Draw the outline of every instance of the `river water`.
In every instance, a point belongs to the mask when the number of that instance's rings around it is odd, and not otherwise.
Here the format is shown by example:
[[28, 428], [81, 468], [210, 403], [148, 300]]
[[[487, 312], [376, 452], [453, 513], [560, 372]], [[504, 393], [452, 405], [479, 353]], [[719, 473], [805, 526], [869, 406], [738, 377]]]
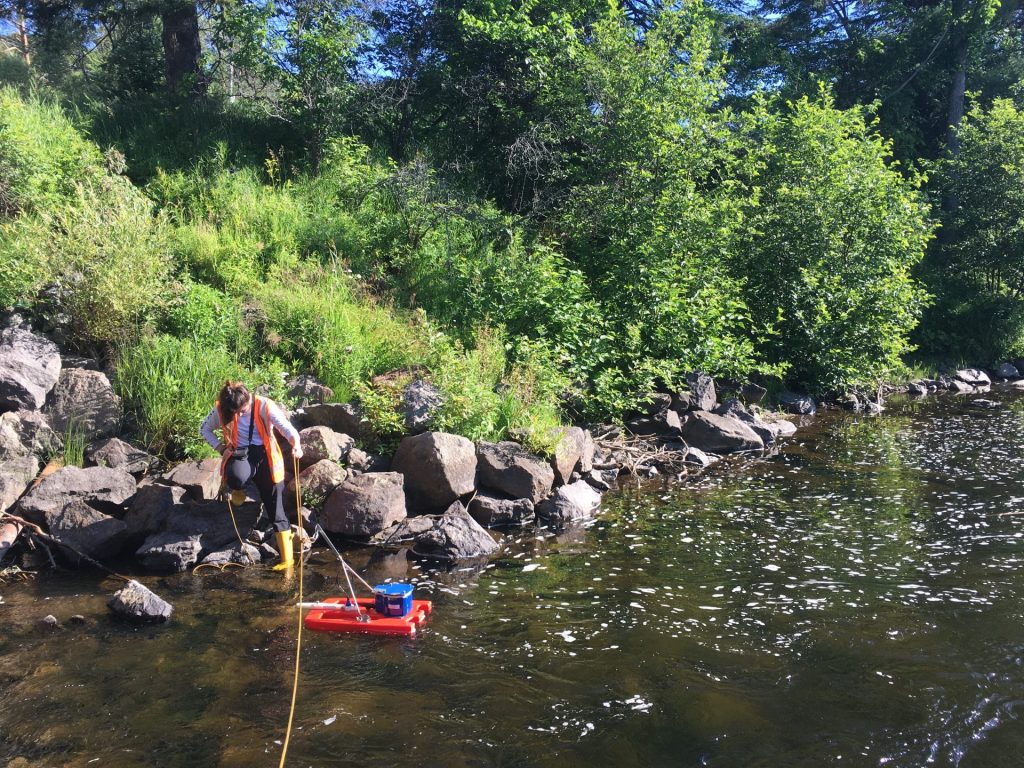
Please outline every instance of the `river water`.
[[[817, 419], [776, 456], [728, 463], [699, 481], [682, 484], [652, 481], [607, 495], [598, 519], [587, 528], [561, 533], [532, 529], [509, 538], [503, 555], [483, 567], [438, 571], [360, 548], [348, 553], [372, 583], [389, 578], [415, 580], [418, 598], [433, 599], [435, 610], [419, 637], [395, 639], [304, 632], [298, 698], [288, 766], [1024, 766], [1024, 466], [1021, 462], [1024, 400], [1011, 392], [996, 392], [999, 408], [973, 406], [974, 396], [895, 404], [881, 417], [834, 414]], [[50, 575], [0, 586], [0, 755], [11, 766], [277, 766], [288, 716], [294, 660], [296, 586], [265, 570], [143, 579], [177, 608], [167, 626], [136, 629], [109, 620], [104, 603], [119, 583], [96, 576]], [[343, 594], [340, 573], [330, 557], [318, 553], [306, 570], [306, 598]], [[45, 613], [60, 618], [63, 628], [49, 633], [34, 626]]]

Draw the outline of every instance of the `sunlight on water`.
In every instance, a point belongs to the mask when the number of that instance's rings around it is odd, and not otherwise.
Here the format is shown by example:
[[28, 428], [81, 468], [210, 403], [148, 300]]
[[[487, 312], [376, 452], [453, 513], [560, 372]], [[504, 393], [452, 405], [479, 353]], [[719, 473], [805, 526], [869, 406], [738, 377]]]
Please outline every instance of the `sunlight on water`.
[[[689, 765], [730, 766], [986, 766], [1019, 764], [1023, 741], [1024, 476], [1017, 439], [1024, 425], [1024, 401], [1005, 393], [1004, 408], [981, 409], [954, 398], [896, 405], [884, 417], [830, 416], [804, 431], [780, 454], [754, 462], [736, 462], [697, 483], [629, 485], [607, 497], [599, 518], [588, 526], [563, 533], [532, 529], [509, 535], [500, 558], [442, 572], [391, 553], [352, 550], [352, 560], [371, 580], [409, 579], [436, 607], [421, 637], [401, 640], [308, 633], [289, 765], [612, 766]], [[48, 577], [0, 589], [0, 755], [22, 766], [243, 766], [276, 764], [288, 711], [294, 648], [294, 590], [271, 573], [154, 579], [153, 587], [177, 605], [174, 623], [137, 631], [108, 621], [103, 600], [117, 585], [78, 576]], [[343, 592], [338, 572], [328, 555], [318, 554], [307, 576], [305, 594], [322, 597]], [[48, 612], [66, 623], [52, 635], [32, 626]], [[65, 622], [73, 612], [87, 616], [84, 626]]]

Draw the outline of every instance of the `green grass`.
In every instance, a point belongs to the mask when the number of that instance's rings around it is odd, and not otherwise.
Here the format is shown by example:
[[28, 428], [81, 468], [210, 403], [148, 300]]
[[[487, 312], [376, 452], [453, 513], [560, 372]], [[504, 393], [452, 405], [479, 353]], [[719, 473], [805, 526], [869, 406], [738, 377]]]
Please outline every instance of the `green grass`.
[[71, 419], [68, 424], [63, 437], [63, 461], [65, 466], [84, 467], [85, 439], [85, 435], [83, 430], [75, 419]]

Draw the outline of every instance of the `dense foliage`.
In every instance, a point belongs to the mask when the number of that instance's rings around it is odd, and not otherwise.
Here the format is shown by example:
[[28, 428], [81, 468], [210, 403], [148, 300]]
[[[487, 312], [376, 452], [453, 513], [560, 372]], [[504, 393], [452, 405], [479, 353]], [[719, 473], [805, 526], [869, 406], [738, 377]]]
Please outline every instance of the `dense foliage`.
[[[0, 77], [12, 86], [0, 94], [0, 305], [21, 307], [46, 323], [70, 313], [70, 342], [121, 361], [120, 387], [137, 403], [154, 446], [189, 451], [188, 424], [215, 379], [229, 369], [274, 383], [286, 372], [315, 371], [344, 399], [359, 398], [385, 435], [395, 435], [395, 370], [426, 370], [449, 396], [437, 424], [479, 437], [525, 430], [541, 445], [560, 418], [619, 418], [653, 387], [678, 386], [694, 369], [737, 378], [773, 376], [820, 392], [870, 384], [899, 373], [916, 340], [927, 354], [994, 357], [1024, 350], [1020, 287], [1020, 112], [1011, 97], [1022, 72], [1024, 14], [1015, 2], [854, 3], [553, 0], [331, 0], [123, 3], [24, 0], [10, 5]], [[203, 395], [159, 400], [154, 389], [161, 380]], [[211, 373], [176, 371], [195, 355], [208, 357]]]

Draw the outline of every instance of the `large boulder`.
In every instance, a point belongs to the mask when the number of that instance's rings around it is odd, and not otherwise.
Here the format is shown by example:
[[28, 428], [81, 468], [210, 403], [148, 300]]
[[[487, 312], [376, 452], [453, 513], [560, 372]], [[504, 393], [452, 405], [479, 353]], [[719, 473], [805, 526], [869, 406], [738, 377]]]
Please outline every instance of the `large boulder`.
[[355, 442], [353, 438], [346, 434], [336, 432], [328, 427], [322, 426], [313, 426], [301, 430], [300, 437], [303, 454], [301, 461], [304, 466], [309, 466], [323, 460], [335, 462], [346, 459]]
[[123, 412], [121, 398], [115, 394], [107, 376], [99, 371], [75, 368], [61, 370], [58, 382], [51, 392], [45, 409], [53, 428], [59, 432], [80, 431], [90, 441], [120, 433]]
[[185, 513], [186, 508], [186, 490], [179, 486], [173, 486], [156, 483], [150, 483], [139, 487], [137, 492], [130, 502], [123, 518], [128, 530], [128, 535], [136, 540], [165, 529], [171, 517]]
[[52, 428], [47, 417], [42, 412], [36, 411], [20, 410], [11, 415], [16, 415], [17, 421], [14, 425], [25, 448], [38, 456], [45, 457], [61, 454], [63, 447], [63, 439]]
[[285, 387], [288, 397], [292, 400], [297, 401], [300, 407], [305, 407], [311, 404], [321, 404], [327, 402], [333, 395], [333, 391], [313, 376], [307, 375], [299, 375], [285, 382]]
[[764, 448], [764, 442], [750, 426], [736, 418], [699, 411], [691, 412], [682, 428], [682, 435], [688, 444], [706, 451], [717, 453], [752, 450], [760, 450]]
[[191, 501], [182, 509], [175, 509], [173, 514], [169, 515], [164, 526], [165, 533], [176, 534], [180, 537], [196, 537], [202, 550], [207, 552], [221, 549], [230, 544], [238, 542], [239, 535], [244, 536], [256, 523], [260, 515], [261, 504], [257, 502], [247, 502], [229, 509], [227, 502], [216, 501], [200, 502]]
[[[298, 477], [303, 503], [320, 502], [326, 499], [332, 491], [343, 483], [346, 479], [348, 474], [345, 469], [336, 463], [325, 459], [317, 462], [301, 471]], [[296, 481], [293, 477], [287, 489], [294, 494]]]
[[1004, 362], [996, 369], [995, 374], [999, 379], [1015, 380], [1021, 378], [1019, 370], [1012, 364], [1008, 362]]
[[223, 566], [231, 563], [245, 565], [259, 563], [262, 558], [261, 550], [248, 542], [236, 543], [227, 547], [209, 553], [203, 556], [200, 562], [204, 565], [210, 565]]
[[972, 387], [985, 387], [991, 385], [991, 381], [988, 375], [980, 369], [974, 368], [958, 369], [953, 375], [954, 379], [964, 383]]
[[178, 532], [165, 532], [149, 536], [135, 554], [143, 566], [154, 571], [167, 573], [184, 572], [196, 564], [203, 549], [198, 535], [192, 536], [184, 535]]
[[573, 472], [587, 473], [592, 469], [594, 450], [594, 442], [589, 432], [578, 427], [569, 427], [564, 430], [551, 461], [552, 468], [555, 474], [555, 484], [559, 485], [568, 483]]
[[478, 492], [469, 503], [468, 512], [479, 524], [485, 527], [520, 526], [532, 522], [535, 518], [535, 511], [534, 504], [528, 499], [509, 499], [484, 492]]
[[62, 468], [52, 473], [20, 499], [15, 508], [16, 513], [37, 524], [44, 523], [47, 513], [63, 508], [69, 501], [80, 498], [99, 511], [117, 514], [122, 513], [122, 507], [136, 492], [136, 481], [131, 475], [121, 470], [102, 467], [79, 468], [71, 466]]
[[798, 415], [815, 415], [817, 411], [817, 407], [815, 401], [811, 397], [789, 391], [785, 391], [779, 395], [779, 404], [787, 412]]
[[349, 403], [323, 403], [311, 405], [296, 411], [293, 418], [293, 422], [300, 427], [325, 426], [337, 432], [356, 437], [361, 437], [369, 432], [369, 424], [358, 407]]
[[0, 463], [0, 513], [5, 512], [12, 507], [27, 489], [39, 472], [39, 463], [35, 456], [28, 455], [8, 459]]
[[83, 500], [79, 498], [70, 501], [61, 508], [47, 511], [45, 518], [50, 534], [67, 547], [64, 552], [72, 562], [79, 563], [79, 553], [95, 560], [105, 560], [120, 553], [127, 541], [127, 525], [121, 520], [94, 510]]
[[481, 488], [498, 491], [512, 498], [525, 498], [536, 504], [549, 495], [554, 482], [554, 471], [548, 463], [533, 455], [517, 443], [505, 441], [497, 443], [480, 442], [477, 447], [479, 482]]
[[408, 506], [413, 509], [444, 509], [459, 497], [474, 492], [477, 467], [477, 458], [474, 444], [465, 437], [441, 432], [426, 432], [421, 434], [407, 437], [402, 440], [392, 460], [391, 469], [404, 475]]
[[121, 469], [133, 475], [141, 475], [150, 471], [157, 462], [156, 458], [141, 449], [137, 448], [118, 438], [112, 438], [90, 445], [86, 452], [86, 458], [94, 465]]
[[695, 373], [687, 376], [687, 382], [690, 392], [691, 408], [704, 411], [710, 411], [714, 409], [717, 403], [717, 394], [714, 380], [711, 376], [701, 373]]
[[332, 492], [325, 503], [322, 515], [323, 525], [326, 531], [356, 538], [368, 538], [407, 517], [403, 475], [396, 472], [374, 472], [349, 478]]
[[417, 378], [408, 383], [404, 388], [402, 394], [402, 401], [399, 409], [402, 415], [407, 432], [411, 434], [416, 434], [428, 429], [433, 418], [444, 402], [442, 392], [435, 386], [426, 380]]
[[767, 394], [767, 389], [755, 383], [750, 382], [740, 386], [740, 395], [745, 402], [749, 404], [757, 404], [761, 402]]
[[678, 435], [681, 427], [682, 421], [679, 410], [668, 410], [649, 417], [638, 417], [626, 421], [625, 426], [630, 433], [641, 436], [658, 436], [669, 437]]
[[110, 610], [118, 616], [132, 621], [143, 622], [164, 622], [170, 619], [173, 611], [171, 604], [165, 601], [137, 581], [132, 580], [122, 589], [117, 592], [108, 603]]
[[198, 501], [217, 499], [221, 485], [221, 476], [220, 471], [221, 459], [211, 458], [200, 461], [190, 461], [179, 464], [160, 477], [160, 482], [185, 488], [191, 498]]
[[558, 488], [552, 496], [538, 505], [536, 510], [539, 518], [549, 525], [556, 527], [585, 520], [591, 517], [594, 511], [600, 506], [601, 496], [599, 492], [586, 482], [581, 480]]
[[43, 337], [17, 327], [9, 327], [0, 331], [0, 410], [25, 409], [35, 411], [44, 407], [47, 396], [57, 383], [61, 372], [61, 359], [57, 345]]
[[428, 531], [416, 537], [412, 553], [420, 556], [447, 561], [455, 561], [489, 555], [499, 550], [500, 546], [484, 528], [472, 518], [460, 502], [454, 502]]

